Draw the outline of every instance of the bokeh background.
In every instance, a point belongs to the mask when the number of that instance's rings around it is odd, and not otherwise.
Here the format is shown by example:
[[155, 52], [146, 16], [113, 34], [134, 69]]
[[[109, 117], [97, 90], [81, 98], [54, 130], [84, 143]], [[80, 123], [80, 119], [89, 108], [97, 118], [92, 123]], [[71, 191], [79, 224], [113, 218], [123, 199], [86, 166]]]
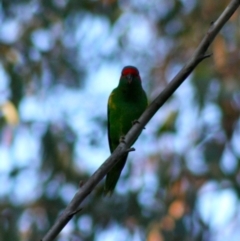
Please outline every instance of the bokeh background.
[[[191, 56], [211, 24], [225, 8], [229, 1], [189, 0], [90, 0], [32, 0], [2, 0], [0, 4], [0, 174], [0, 241], [25, 241], [40, 240], [72, 198], [79, 187], [100, 165], [109, 155], [107, 139], [107, 99], [112, 89], [117, 85], [122, 67], [129, 64], [137, 66], [140, 70], [143, 85], [151, 102]], [[240, 240], [240, 166], [240, 124], [239, 120], [240, 100], [240, 20], [238, 11], [231, 18], [214, 41], [209, 51], [214, 56], [203, 61], [193, 73], [151, 120], [134, 146], [137, 150], [131, 154], [113, 196], [109, 198], [102, 196], [102, 182], [83, 203], [83, 210], [71, 220], [58, 237], [57, 241], [102, 240], [165, 241], [184, 240], [207, 241]]]

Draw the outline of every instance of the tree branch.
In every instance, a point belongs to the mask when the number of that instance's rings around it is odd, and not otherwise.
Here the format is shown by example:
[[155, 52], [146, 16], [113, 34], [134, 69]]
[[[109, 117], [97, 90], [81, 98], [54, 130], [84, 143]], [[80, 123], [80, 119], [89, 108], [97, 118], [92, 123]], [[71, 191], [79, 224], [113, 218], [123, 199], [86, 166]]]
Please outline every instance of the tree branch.
[[135, 149], [130, 148], [130, 143], [136, 139], [149, 121], [158, 110], [168, 99], [182, 83], [190, 74], [199, 63], [204, 59], [210, 56], [206, 52], [209, 46], [213, 41], [217, 34], [232, 15], [236, 11], [240, 4], [240, 0], [232, 0], [217, 20], [212, 24], [207, 33], [197, 48], [191, 59], [187, 63], [172, 80], [167, 86], [148, 107], [138, 120], [133, 126], [130, 130], [125, 137], [125, 141], [120, 143], [116, 150], [112, 154], [99, 168], [87, 181], [82, 187], [78, 190], [70, 203], [59, 217], [55, 223], [52, 227], [43, 238], [42, 241], [52, 241], [61, 231], [68, 222], [74, 215], [79, 210], [79, 206], [84, 199], [88, 196], [95, 187], [110, 170], [116, 163], [126, 152], [132, 151]]

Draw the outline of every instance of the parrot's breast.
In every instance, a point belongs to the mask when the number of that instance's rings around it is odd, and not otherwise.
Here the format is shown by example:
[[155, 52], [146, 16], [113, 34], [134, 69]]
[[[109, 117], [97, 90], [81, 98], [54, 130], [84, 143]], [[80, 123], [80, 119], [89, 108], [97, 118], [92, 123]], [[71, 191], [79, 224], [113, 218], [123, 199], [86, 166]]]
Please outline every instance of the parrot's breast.
[[147, 107], [147, 99], [144, 91], [140, 92], [134, 99], [132, 96], [126, 96], [125, 92], [118, 91], [116, 88], [112, 93], [109, 98], [108, 105], [108, 127], [109, 141], [111, 152], [117, 147], [119, 143], [119, 139], [123, 136], [125, 136], [132, 126], [133, 122], [138, 119]]

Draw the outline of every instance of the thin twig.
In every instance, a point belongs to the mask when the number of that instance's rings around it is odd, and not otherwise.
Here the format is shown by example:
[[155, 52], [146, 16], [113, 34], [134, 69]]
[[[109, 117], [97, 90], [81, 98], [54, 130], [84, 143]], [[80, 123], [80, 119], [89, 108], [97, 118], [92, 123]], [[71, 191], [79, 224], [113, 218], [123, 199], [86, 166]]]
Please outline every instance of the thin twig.
[[112, 154], [99, 168], [86, 182], [77, 192], [70, 203], [60, 217], [56, 221], [52, 227], [43, 238], [42, 241], [51, 241], [57, 236], [72, 217], [75, 212], [74, 210], [77, 210], [82, 201], [88, 196], [95, 187], [116, 163], [125, 152], [131, 151], [130, 144], [140, 135], [141, 131], [146, 125], [153, 116], [190, 74], [199, 63], [204, 59], [210, 56], [206, 52], [209, 46], [213, 41], [218, 32], [220, 31], [223, 26], [237, 9], [240, 3], [240, 0], [232, 0], [217, 20], [213, 23], [211, 25], [207, 33], [197, 48], [191, 59], [189, 61], [172, 80], [167, 86], [149, 106], [141, 116], [138, 121], [138, 125], [133, 125], [132, 127], [125, 137], [124, 142], [121, 142], [114, 152]]
[[132, 147], [128, 149], [127, 148], [125, 152], [128, 152], [126, 153], [131, 152], [135, 151], [135, 149], [136, 148]]
[[82, 208], [80, 208], [76, 210], [69, 214], [70, 219], [71, 218], [78, 213], [82, 211]]

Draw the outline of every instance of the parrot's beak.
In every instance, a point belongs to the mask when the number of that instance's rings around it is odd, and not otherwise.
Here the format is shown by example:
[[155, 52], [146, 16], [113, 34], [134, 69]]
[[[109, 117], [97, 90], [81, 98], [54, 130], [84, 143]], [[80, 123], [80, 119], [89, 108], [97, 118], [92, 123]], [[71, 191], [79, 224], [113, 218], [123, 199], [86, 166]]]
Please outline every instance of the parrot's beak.
[[128, 76], [127, 74], [127, 79], [129, 84], [131, 84], [131, 83], [133, 79], [133, 77], [130, 73]]

